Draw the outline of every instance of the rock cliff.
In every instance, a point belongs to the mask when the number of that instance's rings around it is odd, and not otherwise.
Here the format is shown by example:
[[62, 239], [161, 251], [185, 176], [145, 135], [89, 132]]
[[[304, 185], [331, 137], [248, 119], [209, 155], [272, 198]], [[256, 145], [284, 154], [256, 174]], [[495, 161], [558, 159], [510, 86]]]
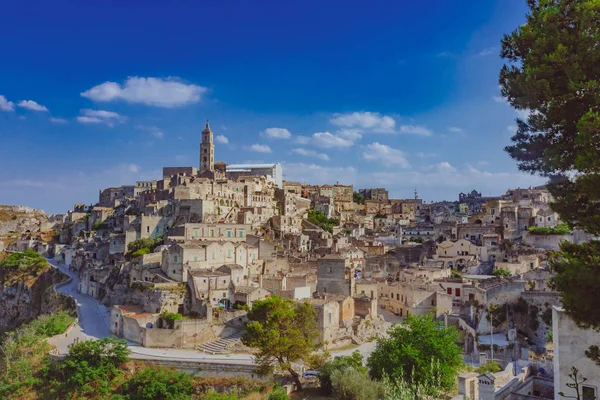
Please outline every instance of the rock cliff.
[[57, 270], [48, 265], [33, 273], [2, 267], [0, 264], [0, 333], [12, 330], [24, 323], [30, 321], [43, 314], [48, 314], [60, 311], [66, 311], [75, 315], [75, 305], [73, 299], [53, 291], [53, 285], [68, 278]]

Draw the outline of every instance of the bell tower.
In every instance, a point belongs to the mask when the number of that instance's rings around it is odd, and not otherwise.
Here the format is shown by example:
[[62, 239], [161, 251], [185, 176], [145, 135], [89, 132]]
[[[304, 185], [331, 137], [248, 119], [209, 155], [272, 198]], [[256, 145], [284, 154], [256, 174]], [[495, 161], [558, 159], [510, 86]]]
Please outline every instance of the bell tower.
[[206, 125], [201, 135], [200, 154], [200, 173], [207, 171], [214, 171], [214, 152], [213, 133], [210, 128], [208, 120], [207, 119]]

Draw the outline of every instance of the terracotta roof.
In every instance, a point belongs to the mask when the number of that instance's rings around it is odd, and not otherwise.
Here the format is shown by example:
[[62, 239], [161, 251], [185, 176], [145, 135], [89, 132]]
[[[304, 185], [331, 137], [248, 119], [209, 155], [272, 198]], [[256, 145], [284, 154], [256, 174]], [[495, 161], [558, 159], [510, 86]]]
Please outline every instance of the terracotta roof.
[[244, 294], [249, 294], [260, 288], [255, 286], [244, 285], [240, 285], [235, 287], [235, 293]]
[[144, 312], [144, 311], [142, 307], [138, 305], [115, 305], [115, 307], [121, 310], [123, 314], [127, 314], [131, 313], [136, 314], [140, 314]]
[[136, 314], [131, 316], [128, 316], [133, 319], [139, 319], [149, 317], [153, 315], [154, 314], [148, 313], [144, 313], [140, 314]]

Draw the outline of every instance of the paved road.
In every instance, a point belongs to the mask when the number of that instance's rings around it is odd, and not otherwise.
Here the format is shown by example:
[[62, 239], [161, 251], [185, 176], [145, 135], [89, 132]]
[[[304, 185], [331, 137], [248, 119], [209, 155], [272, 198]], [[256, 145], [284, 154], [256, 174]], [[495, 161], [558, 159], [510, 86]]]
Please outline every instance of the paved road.
[[[66, 295], [74, 298], [77, 304], [78, 322], [66, 335], [49, 339], [50, 343], [56, 346], [60, 354], [67, 354], [68, 346], [76, 340], [84, 340], [104, 338], [112, 335], [109, 328], [110, 322], [110, 310], [93, 298], [78, 292], [78, 277], [76, 272], [70, 270], [67, 266], [49, 260], [50, 264], [71, 278], [69, 283], [55, 286], [55, 290]], [[146, 348], [130, 342], [129, 347], [132, 353], [130, 357], [142, 359], [185, 360], [189, 361], [196, 360], [206, 362], [224, 363], [236, 365], [248, 365], [253, 364], [252, 355], [245, 354], [214, 355], [202, 353], [193, 349], [166, 349]], [[334, 356], [343, 356], [348, 355], [357, 350], [366, 358], [373, 350], [376, 345], [372, 342], [361, 345], [356, 348], [330, 352]], [[378, 310], [388, 325], [395, 322], [399, 322], [400, 318], [386, 310]]]

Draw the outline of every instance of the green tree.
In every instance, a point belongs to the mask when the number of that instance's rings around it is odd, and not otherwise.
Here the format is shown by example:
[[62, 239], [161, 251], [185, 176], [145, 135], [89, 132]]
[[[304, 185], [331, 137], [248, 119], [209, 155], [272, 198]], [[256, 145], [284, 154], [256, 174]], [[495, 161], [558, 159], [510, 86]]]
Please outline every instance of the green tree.
[[331, 376], [331, 383], [336, 400], [378, 400], [383, 398], [385, 392], [385, 388], [381, 382], [373, 381], [369, 378], [368, 374], [364, 371], [356, 369], [350, 366], [346, 366], [341, 369], [334, 370]]
[[258, 349], [258, 354], [255, 355], [255, 363], [260, 366], [263, 372], [271, 371], [275, 368], [288, 372], [293, 378], [299, 391], [303, 389], [295, 364], [308, 360], [310, 356], [317, 347], [315, 342], [319, 335], [316, 319], [316, 312], [311, 304], [303, 302], [298, 303], [288, 299], [284, 299], [278, 296], [273, 296], [267, 299], [256, 301], [253, 305], [252, 309], [247, 315], [249, 320], [242, 338], [244, 344]]
[[287, 393], [287, 391], [284, 387], [280, 386], [275, 386], [272, 391], [266, 399], [267, 400], [290, 400], [290, 398]]
[[[526, 23], [502, 39], [501, 56], [508, 61], [499, 74], [502, 94], [514, 108], [527, 112], [527, 118], [517, 120], [517, 130], [506, 150], [521, 170], [551, 178], [548, 187], [553, 197], [552, 208], [572, 227], [578, 227], [596, 235], [600, 233], [600, 136], [600, 48], [597, 44], [600, 40], [600, 3], [595, 0], [528, 0], [529, 12]], [[553, 265], [555, 269], [554, 288], [561, 292], [564, 309], [580, 326], [600, 328], [600, 312], [584, 313], [593, 303], [593, 293], [600, 292], [600, 246], [593, 244], [572, 245], [564, 244]]]
[[358, 192], [354, 191], [353, 194], [353, 199], [354, 203], [360, 204], [364, 204], [365, 200], [364, 196]]
[[152, 367], [136, 371], [129, 381], [124, 384], [125, 392], [131, 400], [160, 400], [165, 399], [170, 400], [189, 399], [193, 390], [193, 383], [191, 378], [188, 374], [171, 369], [165, 368]]
[[328, 395], [332, 393], [333, 389], [331, 377], [335, 371], [342, 370], [350, 367], [357, 371], [366, 373], [367, 369], [363, 365], [363, 358], [359, 351], [354, 351], [351, 356], [342, 357], [326, 362], [319, 371], [318, 379], [319, 379], [321, 389], [324, 394]]
[[504, 268], [496, 268], [491, 274], [497, 277], [507, 277], [511, 276], [511, 274], [509, 270]]
[[13, 253], [0, 262], [0, 266], [7, 268], [16, 269], [23, 271], [37, 271], [41, 269], [47, 265], [47, 260], [40, 254], [32, 250], [28, 249], [23, 252], [19, 252]]
[[455, 344], [459, 338], [458, 331], [453, 327], [446, 328], [431, 315], [420, 316], [410, 315], [405, 318], [403, 325], [394, 325], [388, 331], [388, 337], [378, 339], [375, 349], [367, 361], [371, 376], [378, 380], [386, 376], [393, 380], [398, 379], [403, 379], [410, 382], [431, 382], [435, 377], [439, 377], [440, 387], [448, 392], [454, 387], [458, 373], [463, 364], [462, 355], [462, 349]]
[[492, 360], [483, 365], [482, 365], [474, 371], [481, 374], [485, 373], [489, 373], [487, 372], [493, 373], [502, 371], [502, 369], [500, 365], [497, 361]]

